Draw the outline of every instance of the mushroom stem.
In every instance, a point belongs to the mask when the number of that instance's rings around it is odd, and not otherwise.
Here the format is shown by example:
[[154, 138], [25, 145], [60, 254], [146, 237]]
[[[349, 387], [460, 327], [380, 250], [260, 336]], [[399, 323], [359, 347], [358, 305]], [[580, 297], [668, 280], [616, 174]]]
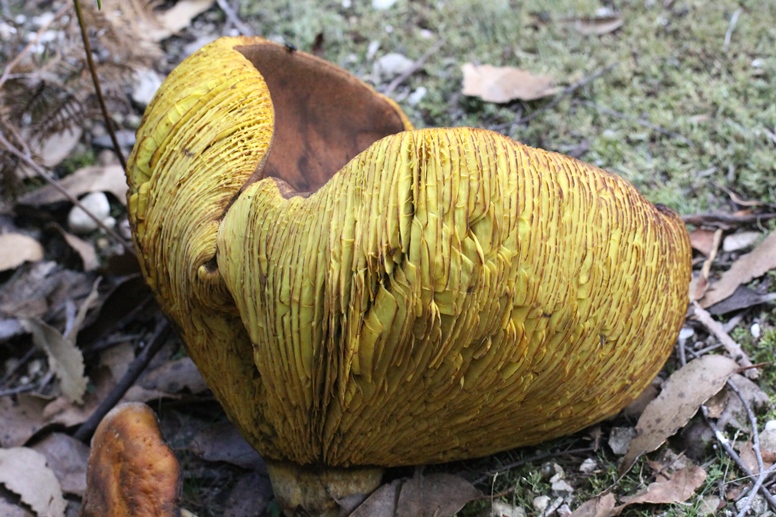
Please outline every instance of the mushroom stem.
[[299, 509], [313, 517], [335, 517], [339, 514], [341, 501], [347, 497], [360, 495], [367, 496], [379, 486], [383, 472], [383, 468], [375, 467], [336, 468], [312, 466], [300, 466], [289, 462], [271, 461], [267, 460], [266, 463], [275, 496], [286, 516], [299, 515]]

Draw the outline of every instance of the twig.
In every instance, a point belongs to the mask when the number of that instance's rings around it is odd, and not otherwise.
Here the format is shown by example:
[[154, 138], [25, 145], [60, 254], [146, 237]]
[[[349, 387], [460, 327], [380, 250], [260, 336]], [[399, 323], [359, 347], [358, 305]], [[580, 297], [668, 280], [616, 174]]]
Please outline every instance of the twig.
[[594, 446], [585, 448], [573, 449], [542, 453], [529, 458], [516, 461], [500, 467], [497, 469], [486, 473], [475, 480], [472, 484], [476, 485], [483, 482], [490, 477], [524, 465], [545, 459], [555, 457], [566, 455], [587, 453], [595, 450]]
[[[758, 487], [762, 485], [765, 469], [759, 442], [759, 433], [757, 427], [757, 420], [749, 404], [737, 386], [729, 380], [725, 383], [738, 397], [743, 405], [748, 416], [752, 433], [753, 451], [756, 458], [758, 469], [758, 477], [755, 483]], [[736, 517], [744, 517], [748, 511], [758, 490], [753, 487], [748, 496], [743, 506]]]
[[444, 40], [440, 39], [424, 54], [417, 60], [406, 70], [392, 81], [385, 89], [382, 93], [387, 96], [389, 95], [399, 86], [412, 75], [423, 67], [425, 63], [430, 57], [441, 49], [444, 44]]
[[8, 141], [2, 133], [0, 133], [0, 145], [4, 146], [7, 151], [21, 160], [46, 180], [68, 199], [72, 203], [80, 208], [99, 226], [109, 235], [124, 247], [127, 252], [134, 256], [135, 252], [133, 245], [121, 237], [116, 231], [109, 227], [92, 213], [74, 196], [66, 189], [47, 171], [28, 156], [19, 150]]
[[108, 112], [102, 92], [95, 65], [93, 60], [91, 48], [79, 0], [73, 0], [85, 51], [87, 61], [95, 89], [96, 96], [110, 137], [116, 154], [123, 169], [127, 169], [126, 161], [120, 146], [113, 127], [113, 122]]
[[172, 330], [166, 320], [162, 317], [157, 324], [152, 337], [150, 341], [138, 356], [132, 361], [123, 377], [100, 404], [87, 421], [80, 426], [74, 435], [77, 440], [87, 443], [102, 419], [119, 401], [134, 383], [153, 358], [166, 342]]
[[615, 62], [594, 72], [594, 73], [579, 80], [572, 84], [556, 95], [551, 101], [527, 115], [516, 120], [512, 125], [517, 125], [525, 123], [532, 120], [540, 115], [544, 112], [550, 110], [558, 104], [565, 98], [577, 90], [606, 74], [616, 67], [619, 63]]
[[241, 35], [248, 36], [253, 35], [253, 31], [242, 21], [227, 0], [216, 0], [219, 7], [224, 13], [228, 21], [232, 23], [237, 28]]
[[[708, 417], [708, 409], [702, 404], [701, 409], [703, 417], [707, 424], [713, 432], [716, 439], [722, 448], [747, 477], [754, 479], [756, 477], [731, 446], [729, 441], [719, 429]], [[763, 484], [759, 484], [758, 489], [772, 510], [776, 512], [776, 498], [766, 488]]]
[[41, 26], [35, 36], [22, 50], [18, 55], [6, 65], [0, 78], [0, 88], [7, 80], [12, 70], [30, 51], [37, 43], [49, 27], [57, 20], [69, 9], [69, 5], [65, 4], [60, 8], [48, 22]]
[[703, 214], [694, 214], [681, 217], [683, 222], [690, 225], [699, 226], [710, 224], [724, 224], [739, 225], [755, 223], [776, 218], [776, 213], [770, 213], [743, 215], [739, 215], [720, 213], [707, 213]]
[[604, 107], [592, 102], [583, 100], [579, 102], [598, 111], [627, 121], [635, 123], [664, 135], [682, 142], [690, 146], [694, 146], [695, 144], [685, 137], [678, 133], [670, 131], [662, 127], [639, 118], [632, 117], [623, 113]]
[[[753, 364], [744, 350], [725, 331], [722, 325], [711, 317], [711, 315], [697, 303], [697, 301], [692, 302], [694, 310], [693, 318], [698, 321], [710, 332], [715, 335], [731, 357], [744, 367], [751, 367]], [[745, 375], [751, 379], [757, 378], [758, 374], [757, 369], [748, 369]]]
[[737, 23], [739, 17], [741, 13], [741, 9], [737, 9], [732, 15], [730, 21], [729, 26], [726, 32], [723, 45], [723, 50], [726, 51], [728, 50], [731, 40], [732, 34]]

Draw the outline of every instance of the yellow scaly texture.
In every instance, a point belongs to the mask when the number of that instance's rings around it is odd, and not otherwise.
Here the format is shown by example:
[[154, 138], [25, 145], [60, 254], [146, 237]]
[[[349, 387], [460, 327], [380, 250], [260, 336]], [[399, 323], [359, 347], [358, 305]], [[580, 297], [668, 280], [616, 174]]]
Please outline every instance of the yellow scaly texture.
[[464, 128], [408, 131], [377, 141], [309, 197], [284, 198], [273, 177], [251, 184], [230, 208], [219, 229], [217, 264], [253, 345], [253, 358], [265, 389], [262, 415], [281, 438], [254, 442], [261, 452], [278, 447], [283, 457], [300, 464], [323, 464], [332, 466], [420, 464], [475, 457], [571, 433], [619, 411], [645, 388], [668, 357], [686, 311], [691, 254], [685, 226], [672, 211], [651, 205], [626, 180], [568, 157], [528, 147], [493, 132]]
[[128, 211], [142, 272], [165, 312], [177, 326], [191, 356], [230, 417], [250, 441], [262, 443], [268, 455], [280, 456], [273, 444], [276, 434], [261, 416], [267, 405], [261, 380], [251, 358], [251, 344], [236, 312], [233, 301], [214, 265], [218, 225], [226, 208], [266, 154], [271, 142], [274, 119], [269, 93], [262, 77], [244, 57], [232, 49], [235, 45], [253, 43], [251, 38], [231, 38], [218, 40], [193, 54], [171, 73], [147, 109], [128, 163]]

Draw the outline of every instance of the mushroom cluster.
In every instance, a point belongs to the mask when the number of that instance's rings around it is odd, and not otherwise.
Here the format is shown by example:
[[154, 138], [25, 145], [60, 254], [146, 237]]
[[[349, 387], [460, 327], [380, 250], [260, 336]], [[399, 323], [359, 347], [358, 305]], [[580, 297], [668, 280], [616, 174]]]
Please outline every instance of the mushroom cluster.
[[144, 276], [231, 421], [267, 461], [277, 497], [290, 513], [299, 507], [320, 515], [332, 510], [338, 497], [375, 488], [382, 467], [431, 463], [477, 457], [574, 432], [621, 410], [648, 385], [671, 351], [686, 312], [691, 254], [686, 228], [673, 211], [647, 202], [625, 179], [565, 156], [526, 146], [493, 132], [468, 128], [414, 130], [397, 105], [336, 66], [262, 38], [221, 38], [193, 54], [171, 73], [146, 111], [128, 167], [129, 209], [133, 235]]

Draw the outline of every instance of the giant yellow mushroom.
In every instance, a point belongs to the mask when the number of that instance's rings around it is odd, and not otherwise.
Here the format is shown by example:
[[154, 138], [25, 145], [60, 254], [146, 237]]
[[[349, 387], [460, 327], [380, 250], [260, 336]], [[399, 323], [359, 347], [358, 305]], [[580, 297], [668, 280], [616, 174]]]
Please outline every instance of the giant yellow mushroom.
[[691, 254], [686, 229], [673, 211], [647, 202], [625, 179], [568, 157], [532, 148], [493, 132], [468, 128], [414, 130], [397, 105], [340, 69], [317, 58], [259, 38], [223, 38], [203, 47], [172, 72], [147, 110], [127, 169], [130, 219], [142, 272], [220, 403], [243, 435], [267, 460], [275, 492], [287, 511], [332, 512], [338, 498], [377, 487], [382, 467], [442, 462], [482, 456], [573, 432], [618, 412], [645, 388], [668, 357], [686, 311]]

